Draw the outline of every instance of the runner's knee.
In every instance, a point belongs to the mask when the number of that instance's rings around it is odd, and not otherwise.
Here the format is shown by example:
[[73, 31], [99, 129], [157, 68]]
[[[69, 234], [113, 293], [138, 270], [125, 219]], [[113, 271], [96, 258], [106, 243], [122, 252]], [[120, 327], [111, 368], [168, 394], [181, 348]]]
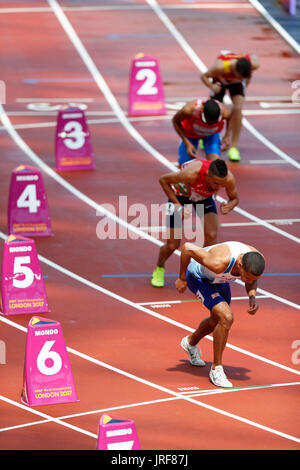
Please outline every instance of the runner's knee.
[[174, 251], [179, 248], [180, 244], [180, 239], [175, 239], [173, 240], [168, 240], [167, 243], [168, 248], [170, 251]]
[[209, 229], [205, 234], [205, 246], [210, 246], [216, 243], [217, 237], [217, 229]]
[[231, 310], [230, 309], [225, 312], [223, 312], [221, 316], [219, 318], [219, 323], [226, 329], [230, 329], [234, 321], [233, 314]]

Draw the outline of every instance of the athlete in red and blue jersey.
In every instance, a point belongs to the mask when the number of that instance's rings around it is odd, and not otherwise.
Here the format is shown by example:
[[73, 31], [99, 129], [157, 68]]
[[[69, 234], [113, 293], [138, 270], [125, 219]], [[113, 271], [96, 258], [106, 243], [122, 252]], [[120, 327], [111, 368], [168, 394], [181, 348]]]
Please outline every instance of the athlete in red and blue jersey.
[[245, 95], [245, 87], [249, 84], [253, 71], [259, 69], [259, 61], [257, 56], [253, 54], [238, 54], [227, 51], [223, 51], [217, 58], [216, 62], [204, 73], [202, 74], [201, 79], [205, 86], [210, 89], [210, 96], [216, 100], [222, 102], [227, 89], [229, 91], [233, 104], [233, 109], [232, 118], [230, 122], [231, 132], [232, 130], [231, 146], [228, 152], [229, 160], [236, 161], [240, 161], [240, 155], [237, 146], [241, 130], [242, 116], [242, 111]]
[[[228, 132], [229, 126], [228, 122], [231, 116], [231, 109], [213, 99], [207, 100], [196, 99], [196, 100], [189, 102], [175, 114], [172, 121], [174, 128], [182, 140], [179, 147], [178, 154], [179, 155], [178, 162], [180, 166], [188, 161], [197, 157], [197, 150], [200, 139], [203, 141], [204, 149], [207, 160], [213, 160], [217, 158], [221, 155], [221, 150], [226, 150], [229, 145], [229, 134]], [[224, 128], [225, 122], [227, 122], [226, 131], [221, 144], [220, 134]]]

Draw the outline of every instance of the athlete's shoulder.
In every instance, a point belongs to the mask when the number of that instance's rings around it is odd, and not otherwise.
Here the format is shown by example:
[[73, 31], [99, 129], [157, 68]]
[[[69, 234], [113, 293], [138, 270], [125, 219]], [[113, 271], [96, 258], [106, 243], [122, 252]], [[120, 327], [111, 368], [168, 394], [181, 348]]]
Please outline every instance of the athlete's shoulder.
[[219, 273], [225, 272], [224, 271], [230, 262], [231, 256], [231, 252], [229, 246], [227, 242], [223, 242], [212, 246], [209, 251], [214, 260], [215, 267], [214, 272]]
[[226, 184], [229, 186], [236, 186], [236, 180], [234, 175], [229, 169], [228, 171], [226, 180]]

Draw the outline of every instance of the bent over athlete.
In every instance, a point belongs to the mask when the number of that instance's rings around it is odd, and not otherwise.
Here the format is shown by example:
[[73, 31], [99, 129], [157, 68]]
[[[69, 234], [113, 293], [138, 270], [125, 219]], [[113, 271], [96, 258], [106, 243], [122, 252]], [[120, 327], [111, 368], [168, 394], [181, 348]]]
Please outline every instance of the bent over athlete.
[[[231, 108], [212, 99], [206, 100], [196, 99], [185, 104], [174, 116], [172, 120], [174, 129], [182, 140], [179, 146], [178, 153], [178, 162], [180, 166], [186, 162], [197, 157], [197, 150], [201, 139], [204, 149], [207, 160], [213, 160], [221, 156], [221, 150], [226, 150], [230, 145], [229, 136], [230, 122], [232, 110]], [[220, 135], [224, 127], [227, 122], [225, 134], [221, 141]]]
[[175, 285], [179, 293], [183, 293], [187, 287], [199, 298], [210, 312], [210, 316], [202, 321], [194, 333], [182, 339], [181, 346], [188, 354], [192, 365], [205, 366], [205, 362], [200, 358], [197, 346], [198, 342], [208, 334], [213, 333], [213, 361], [209, 376], [214, 385], [222, 387], [232, 387], [232, 383], [227, 378], [223, 369], [222, 358], [227, 341], [229, 332], [233, 322], [233, 313], [230, 306], [231, 298], [230, 282], [240, 278], [244, 282], [249, 299], [249, 306], [248, 313], [254, 315], [259, 308], [255, 298], [257, 286], [257, 281], [263, 273], [265, 266], [264, 256], [255, 248], [249, 245], [235, 241], [230, 241], [203, 248], [190, 243], [185, 243], [181, 253], [179, 277], [176, 281]]
[[180, 245], [182, 236], [181, 225], [184, 218], [190, 215], [189, 207], [193, 206], [195, 210], [197, 205], [202, 205], [204, 214], [204, 245], [207, 246], [216, 243], [218, 227], [218, 221], [217, 210], [213, 195], [217, 193], [220, 188], [225, 188], [228, 197], [228, 201], [221, 204], [221, 210], [222, 214], [226, 214], [230, 211], [237, 205], [239, 201], [234, 175], [229, 171], [224, 160], [218, 158], [212, 161], [204, 160], [199, 160], [187, 162], [180, 171], [166, 174], [161, 176], [159, 180], [163, 190], [167, 196], [169, 201], [169, 211], [166, 218], [166, 222], [168, 231], [166, 243], [160, 247], [156, 268], [153, 273], [151, 282], [154, 287], [164, 287], [164, 267], [167, 260]]
[[253, 54], [238, 54], [227, 51], [222, 51], [215, 62], [206, 72], [202, 74], [201, 79], [204, 85], [210, 89], [210, 96], [214, 99], [222, 102], [227, 89], [229, 91], [233, 104], [233, 109], [228, 132], [232, 133], [231, 146], [228, 152], [229, 159], [233, 161], [240, 161], [240, 154], [237, 147], [241, 130], [242, 122], [242, 110], [245, 98], [245, 88], [249, 85], [253, 72], [259, 68], [259, 60], [257, 55]]

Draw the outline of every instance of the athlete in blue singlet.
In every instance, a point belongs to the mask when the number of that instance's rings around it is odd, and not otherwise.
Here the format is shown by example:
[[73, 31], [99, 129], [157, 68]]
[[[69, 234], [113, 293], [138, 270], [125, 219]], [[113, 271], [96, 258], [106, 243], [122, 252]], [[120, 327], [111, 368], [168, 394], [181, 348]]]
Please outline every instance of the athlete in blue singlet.
[[214, 358], [209, 375], [211, 380], [216, 386], [225, 387], [232, 387], [224, 372], [222, 364], [222, 356], [228, 338], [228, 334], [233, 321], [233, 313], [230, 307], [231, 297], [230, 282], [240, 279], [244, 282], [249, 299], [249, 306], [248, 313], [254, 315], [259, 308], [255, 298], [258, 280], [264, 271], [265, 263], [263, 255], [254, 248], [246, 244], [234, 241], [230, 241], [203, 248], [201, 248], [191, 243], [185, 243], [181, 253], [180, 270], [179, 277], [176, 281], [176, 287], [179, 293], [183, 293], [187, 287], [198, 297], [210, 312], [210, 316], [202, 321], [193, 334], [182, 339], [181, 346], [189, 355], [190, 361], [193, 365], [204, 366], [205, 362], [200, 358], [197, 346], [198, 342], [206, 335], [213, 333], [214, 347]]

